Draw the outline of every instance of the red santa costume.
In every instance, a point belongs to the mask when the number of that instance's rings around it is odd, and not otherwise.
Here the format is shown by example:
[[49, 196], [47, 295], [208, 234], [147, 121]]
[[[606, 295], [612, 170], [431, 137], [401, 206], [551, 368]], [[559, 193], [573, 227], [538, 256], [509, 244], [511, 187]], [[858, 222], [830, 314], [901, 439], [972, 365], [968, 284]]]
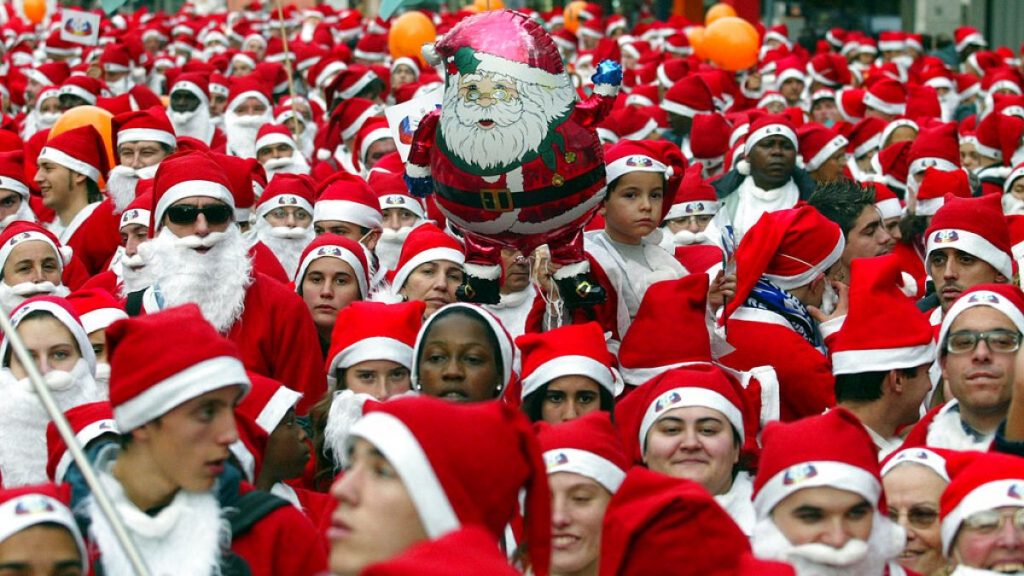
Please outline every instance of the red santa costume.
[[[283, 173], [273, 176], [256, 207], [255, 222], [253, 226], [253, 240], [269, 248], [281, 264], [289, 278], [294, 278], [299, 265], [299, 259], [304, 249], [315, 237], [312, 221], [315, 183], [310, 176]], [[296, 215], [293, 220], [295, 226], [273, 226], [266, 217], [278, 209], [284, 213], [285, 208], [295, 208], [306, 213], [302, 216]]]
[[[958, 450], [987, 450], [994, 437], [994, 433], [983, 433], [972, 428], [961, 418], [958, 400], [954, 398], [932, 410], [919, 421], [908, 435], [904, 443], [906, 447], [921, 446]], [[1018, 329], [1024, 331], [1024, 296], [1018, 288], [1007, 284], [981, 284], [967, 290], [953, 304], [943, 318], [938, 337], [939, 344], [944, 343], [951, 327], [956, 318], [966, 310], [979, 306], [990, 307], [1006, 316]], [[939, 348], [938, 359], [946, 352]]]
[[[889, 518], [875, 449], [867, 433], [856, 417], [844, 409], [837, 408], [823, 415], [806, 418], [796, 422], [769, 424], [763, 435], [764, 447], [754, 485], [754, 503], [757, 519], [752, 541], [754, 551], [759, 557], [786, 561], [793, 565], [799, 576], [855, 575], [860, 576], [906, 575], [904, 569], [894, 561], [903, 549], [906, 538], [904, 530]], [[840, 549], [822, 542], [793, 544], [775, 522], [771, 513], [779, 503], [802, 490], [821, 486], [858, 494], [872, 506], [871, 530], [867, 539], [851, 538]]]
[[[66, 418], [80, 447], [87, 450], [91, 442], [105, 436], [113, 440], [119, 433], [109, 401], [105, 399], [101, 401], [78, 405], [64, 412]], [[47, 453], [47, 476], [51, 482], [64, 483], [66, 475], [73, 462], [73, 458], [55, 424], [51, 421], [47, 425], [46, 431]]]
[[[777, 373], [781, 398], [781, 416], [784, 421], [820, 413], [834, 404], [834, 381], [826, 352], [826, 339], [840, 327], [841, 320], [835, 319], [820, 327], [810, 316], [805, 306], [787, 290], [807, 285], [826, 273], [842, 254], [845, 242], [841, 229], [808, 205], [798, 208], [767, 213], [750, 230], [736, 252], [738, 286], [734, 298], [726, 304], [723, 323], [728, 341], [736, 350], [720, 359], [727, 365], [740, 370], [748, 370], [756, 366], [772, 365]], [[769, 350], [764, 342], [773, 342]], [[827, 292], [831, 287], [825, 279]]]
[[395, 558], [369, 566], [359, 573], [363, 576], [404, 576], [415, 573], [419, 576], [455, 576], [473, 573], [486, 574], [490, 576], [517, 576], [522, 573], [510, 566], [502, 551], [495, 547], [493, 538], [485, 529], [475, 525], [470, 525], [452, 532], [440, 538], [419, 543], [409, 548]]
[[[109, 292], [98, 288], [92, 289], [81, 289], [69, 295], [67, 299], [80, 318], [86, 333], [90, 335], [104, 331], [109, 325], [118, 320], [128, 317], [118, 302]], [[101, 362], [97, 361], [94, 376], [102, 397], [108, 397], [110, 368], [109, 362]]]
[[[213, 198], [233, 208], [233, 201], [224, 172], [212, 157], [199, 153], [177, 154], [163, 161], [154, 183], [152, 259], [149, 264], [155, 270], [155, 283], [142, 294], [142, 308], [147, 314], [187, 302], [198, 302], [206, 319], [238, 345], [247, 369], [286, 383], [305, 394], [298, 410], [303, 414], [323, 393], [325, 386], [316, 331], [307, 308], [299, 297], [282, 284], [253, 271], [247, 247], [238, 228], [229, 225], [225, 231], [200, 238], [193, 235], [180, 239], [162, 225], [167, 207], [184, 198], [197, 197]], [[188, 245], [209, 248], [205, 253], [197, 252]]]
[[[721, 268], [724, 254], [715, 239], [708, 238], [704, 231], [694, 232], [685, 229], [672, 233], [663, 221], [661, 246], [675, 256], [685, 269], [693, 273], [707, 272], [712, 278]], [[664, 216], [664, 222], [698, 216], [715, 216], [720, 206], [715, 189], [702, 177], [702, 164], [694, 164], [687, 168], [673, 202]]]

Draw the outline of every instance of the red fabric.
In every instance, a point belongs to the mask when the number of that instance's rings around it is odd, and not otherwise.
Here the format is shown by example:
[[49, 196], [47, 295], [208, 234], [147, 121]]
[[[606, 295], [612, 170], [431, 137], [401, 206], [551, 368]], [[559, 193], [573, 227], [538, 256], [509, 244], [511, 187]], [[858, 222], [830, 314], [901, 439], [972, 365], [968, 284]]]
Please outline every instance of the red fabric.
[[113, 213], [113, 201], [108, 198], [102, 201], [71, 236], [65, 244], [74, 250], [74, 256], [81, 261], [90, 277], [103, 271], [116, 251], [121, 242], [120, 231], [120, 216]]
[[717, 264], [721, 264], [723, 259], [723, 253], [721, 249], [714, 245], [689, 245], [687, 246], [676, 246], [674, 253], [675, 258], [691, 273], [706, 273], [709, 269]]
[[[121, 285], [121, 281], [112, 270], [104, 270], [104, 271], [87, 279], [87, 281], [80, 287], [83, 289], [90, 289], [97, 288], [102, 289], [108, 292], [114, 297], [121, 301], [122, 307], [124, 303], [120, 293]], [[66, 277], [65, 279], [65, 285], [67, 285]], [[65, 277], [68, 275], [65, 272]]]
[[[286, 574], [290, 576], [313, 576], [326, 570], [328, 547], [326, 541], [310, 520], [291, 504], [275, 510], [256, 523], [248, 532], [233, 537], [231, 545], [232, 551], [244, 559], [249, 566], [252, 576], [273, 576]], [[240, 487], [240, 496], [252, 491], [253, 487], [244, 483]]]
[[[824, 410], [835, 405], [834, 390], [834, 379], [828, 359], [795, 332], [787, 327], [760, 322], [731, 319], [726, 324], [728, 342], [736, 348], [734, 352], [722, 358], [721, 363], [738, 370], [749, 370], [755, 367], [770, 365], [774, 367], [779, 383], [781, 421], [791, 421], [807, 416], [822, 414]], [[769, 341], [772, 346], [764, 346]]]
[[90, 279], [90, 274], [80, 260], [77, 255], [73, 254], [69, 263], [63, 268], [62, 279], [63, 284], [72, 291], [79, 289]]
[[261, 242], [256, 242], [249, 250], [249, 254], [252, 259], [254, 273], [261, 273], [285, 285], [289, 285], [292, 279], [287, 274], [280, 262], [270, 249], [270, 248]]
[[927, 446], [927, 439], [928, 431], [935, 418], [943, 407], [943, 404], [932, 409], [915, 424], [900, 446], [901, 450], [906, 448], [923, 447]]
[[926, 286], [927, 276], [924, 260], [917, 252], [913, 246], [901, 242], [897, 242], [894, 248], [893, 253], [899, 258], [901, 272], [908, 274], [914, 279], [917, 285], [917, 292], [914, 297], [918, 299], [924, 296]]

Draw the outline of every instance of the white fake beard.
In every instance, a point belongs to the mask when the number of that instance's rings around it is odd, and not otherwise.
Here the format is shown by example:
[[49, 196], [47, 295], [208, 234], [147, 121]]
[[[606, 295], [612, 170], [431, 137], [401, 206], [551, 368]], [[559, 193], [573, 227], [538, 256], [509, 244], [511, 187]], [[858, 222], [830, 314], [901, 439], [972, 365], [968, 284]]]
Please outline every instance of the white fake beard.
[[824, 291], [820, 308], [820, 309], [824, 315], [829, 316], [834, 312], [839, 300], [838, 294], [830, 282], [826, 278], [824, 286]]
[[9, 215], [0, 220], [0, 233], [8, 226], [13, 223], [18, 221], [37, 222], [37, 218], [31, 208], [29, 202], [23, 201], [16, 213]]
[[129, 92], [134, 87], [134, 83], [129, 75], [126, 76], [116, 81], [106, 83], [107, 87], [114, 96], [119, 96]]
[[[199, 306], [205, 318], [221, 333], [226, 333], [242, 315], [247, 288], [251, 283], [252, 266], [247, 246], [237, 226], [229, 226], [226, 232], [211, 234], [201, 239], [197, 236], [177, 237], [167, 228], [162, 229], [156, 237], [147, 243], [151, 252], [150, 263], [145, 267], [153, 270], [154, 286], [160, 290], [167, 308], [187, 303], [194, 303]], [[205, 254], [197, 252], [194, 247], [211, 247]]]
[[214, 132], [214, 126], [211, 121], [209, 108], [201, 103], [196, 110], [189, 112], [178, 112], [168, 109], [168, 114], [175, 130], [175, 134], [179, 137], [184, 136], [192, 137], [200, 140], [209, 145], [212, 140]]
[[152, 257], [152, 244], [148, 241], [139, 245], [137, 253], [132, 256], [123, 255], [120, 261], [120, 271], [119, 275], [122, 281], [122, 296], [148, 288], [155, 282], [155, 268], [148, 265]]
[[305, 127], [299, 138], [299, 143], [302, 153], [305, 158], [313, 158], [315, 143], [315, 139], [318, 131], [317, 126], [314, 122], [310, 122], [305, 125]]
[[959, 97], [954, 93], [951, 92], [944, 96], [940, 96], [939, 100], [941, 112], [941, 117], [943, 122], [949, 122], [953, 120], [954, 114], [959, 104]]
[[1004, 215], [1010, 216], [1011, 215], [1020, 215], [1024, 214], [1024, 200], [1019, 199], [1013, 193], [1005, 193], [1001, 198], [1001, 202]]
[[[6, 488], [42, 483], [47, 481], [46, 470], [47, 457], [46, 428], [50, 418], [27, 378], [17, 379], [8, 367], [0, 370], [0, 412], [5, 416], [0, 421], [0, 471]], [[42, 376], [62, 413], [82, 404], [104, 400], [105, 396], [100, 393], [85, 360], [80, 358], [71, 371], [51, 371]]]
[[105, 398], [109, 397], [109, 385], [111, 370], [110, 364], [105, 362], [97, 362], [95, 376], [94, 378], [97, 390], [101, 397]]
[[24, 140], [28, 140], [33, 135], [42, 130], [51, 129], [59, 118], [61, 113], [41, 113], [33, 109], [26, 117], [23, 126], [22, 134]]
[[407, 237], [414, 227], [401, 227], [398, 231], [388, 228], [383, 228], [379, 239], [373, 251], [377, 256], [381, 266], [388, 270], [394, 270], [397, 264], [403, 244]]
[[158, 164], [137, 169], [126, 166], [118, 165], [111, 169], [107, 178], [107, 185], [108, 193], [114, 204], [114, 214], [121, 214], [136, 197], [136, 191], [139, 180], [153, 178], [159, 166]]
[[889, 519], [875, 511], [872, 530], [867, 541], [852, 539], [839, 549], [823, 544], [792, 545], [770, 517], [757, 521], [751, 540], [753, 551], [758, 558], [788, 562], [793, 566], [798, 576], [881, 576], [887, 564], [899, 555], [905, 545], [905, 531]]
[[684, 229], [673, 234], [672, 239], [673, 243], [678, 246], [700, 245], [713, 244], [703, 232], [694, 233]]
[[260, 128], [265, 124], [273, 120], [268, 115], [254, 116], [250, 115], [240, 116], [231, 111], [227, 111], [224, 115], [225, 131], [227, 139], [227, 149], [229, 154], [243, 158], [256, 158], [255, 141]]
[[254, 225], [254, 238], [268, 247], [275, 255], [289, 277], [293, 279], [298, 269], [302, 252], [315, 237], [315, 232], [312, 226], [305, 228], [272, 227], [265, 218], [259, 218]]
[[[179, 490], [170, 504], [153, 517], [138, 509], [127, 497], [121, 485], [106, 471], [98, 475], [151, 574], [157, 575], [178, 574], [220, 574], [219, 564], [222, 552], [230, 547], [230, 525], [222, 518], [220, 504], [211, 491], [198, 493]], [[85, 503], [91, 522], [90, 533], [101, 553], [100, 561], [105, 574], [131, 574], [135, 573], [104, 514], [100, 510], [94, 499], [90, 497]]]
[[26, 282], [20, 283], [13, 286], [8, 285], [5, 281], [0, 281], [0, 304], [2, 304], [5, 310], [9, 312], [19, 305], [25, 300], [32, 296], [39, 295], [51, 295], [63, 297], [67, 296], [71, 291], [63, 285], [54, 285], [52, 282], [46, 281], [38, 283]]
[[262, 164], [266, 172], [268, 180], [275, 174], [293, 174], [308, 175], [310, 172], [310, 167], [300, 152], [294, 151], [291, 157], [271, 159]]
[[[550, 89], [523, 82], [517, 82], [519, 99], [504, 103], [500, 102], [485, 109], [458, 96], [459, 75], [455, 75], [445, 93], [444, 108], [449, 111], [441, 116], [440, 127], [448, 149], [466, 162], [483, 169], [512, 164], [528, 153], [537, 150], [551, 129], [551, 122], [565, 114], [575, 101], [575, 93], [570, 81], [558, 88]], [[477, 123], [482, 120], [494, 121], [494, 127], [487, 129], [481, 128]]]

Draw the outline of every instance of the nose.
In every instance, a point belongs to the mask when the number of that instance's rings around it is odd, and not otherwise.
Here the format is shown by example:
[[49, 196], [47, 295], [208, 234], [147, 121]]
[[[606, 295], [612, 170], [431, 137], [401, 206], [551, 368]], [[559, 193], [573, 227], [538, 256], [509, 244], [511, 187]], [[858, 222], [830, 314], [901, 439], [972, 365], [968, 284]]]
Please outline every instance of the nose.
[[568, 398], [567, 401], [566, 409], [563, 415], [563, 421], [568, 421], [577, 418], [581, 415], [580, 412], [580, 407], [577, 403], [574, 398]]
[[849, 539], [843, 524], [842, 517], [829, 520], [824, 532], [821, 534], [820, 541], [821, 543], [838, 549], [843, 547]]
[[218, 439], [219, 444], [223, 446], [227, 446], [233, 443], [239, 439], [237, 426], [236, 424], [233, 410], [225, 410], [222, 425], [222, 429]]
[[972, 355], [973, 360], [978, 363], [985, 363], [991, 358], [991, 350], [985, 340], [979, 340]]
[[285, 222], [288, 227], [292, 228], [297, 227], [296, 217], [294, 212], [289, 212], [291, 213], [287, 213]]
[[196, 236], [204, 237], [210, 233], [209, 223], [206, 219], [205, 215], [200, 213], [197, 217], [197, 219], [194, 225], [193, 232]]
[[338, 502], [353, 505], [357, 504], [359, 492], [358, 488], [359, 476], [359, 467], [354, 467], [346, 472], [337, 480], [332, 485], [330, 489], [330, 493]]
[[699, 441], [698, 435], [695, 430], [684, 430], [681, 435], [680, 449], [689, 450], [696, 450], [701, 448], [701, 445]]
[[436, 291], [443, 292], [447, 293], [448, 289], [448, 280], [446, 276], [442, 274], [437, 274], [433, 282], [432, 289]]
[[333, 282], [325, 281], [321, 287], [319, 294], [322, 299], [329, 300], [333, 299], [334, 293], [334, 289]]
[[1024, 544], [1022, 540], [1021, 531], [1016, 528], [1012, 519], [1007, 519], [1000, 528], [997, 542], [1000, 547], [1006, 549], [1010, 549], [1021, 548]]
[[40, 168], [41, 169], [37, 169], [37, 171], [33, 178], [33, 181], [38, 184], [42, 184], [45, 180], [42, 169]]
[[400, 227], [400, 223], [398, 215], [394, 213], [387, 215], [385, 225], [386, 227], [397, 231]]
[[138, 251], [138, 246], [140, 242], [130, 235], [127, 240], [125, 246], [125, 254], [128, 256], [134, 256]]
[[453, 357], [448, 359], [443, 369], [442, 377], [445, 379], [454, 380], [463, 380], [465, 375], [462, 365], [456, 358]]
[[646, 212], [650, 212], [652, 205], [651, 200], [649, 196], [645, 194], [640, 196], [640, 203], [639, 207], [641, 211]]
[[958, 269], [953, 258], [948, 258], [943, 269], [943, 279], [958, 279]]
[[564, 497], [556, 496], [552, 498], [552, 528], [564, 528], [570, 525], [571, 521], [569, 514], [567, 514], [567, 508]]
[[685, 222], [685, 226], [686, 230], [690, 232], [695, 234], [700, 232], [699, 225], [695, 217], [690, 217]]

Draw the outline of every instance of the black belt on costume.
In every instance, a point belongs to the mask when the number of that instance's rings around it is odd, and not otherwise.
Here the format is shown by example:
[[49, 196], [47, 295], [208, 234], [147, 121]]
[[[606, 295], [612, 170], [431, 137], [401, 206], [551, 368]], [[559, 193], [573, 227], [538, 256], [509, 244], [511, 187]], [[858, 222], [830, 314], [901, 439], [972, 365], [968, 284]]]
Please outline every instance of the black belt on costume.
[[514, 209], [536, 206], [570, 197], [584, 191], [604, 179], [605, 171], [602, 166], [566, 182], [556, 173], [551, 186], [533, 190], [513, 193], [507, 188], [481, 188], [477, 193], [457, 189], [434, 180], [434, 189], [439, 196], [456, 204], [489, 211], [506, 212]]

